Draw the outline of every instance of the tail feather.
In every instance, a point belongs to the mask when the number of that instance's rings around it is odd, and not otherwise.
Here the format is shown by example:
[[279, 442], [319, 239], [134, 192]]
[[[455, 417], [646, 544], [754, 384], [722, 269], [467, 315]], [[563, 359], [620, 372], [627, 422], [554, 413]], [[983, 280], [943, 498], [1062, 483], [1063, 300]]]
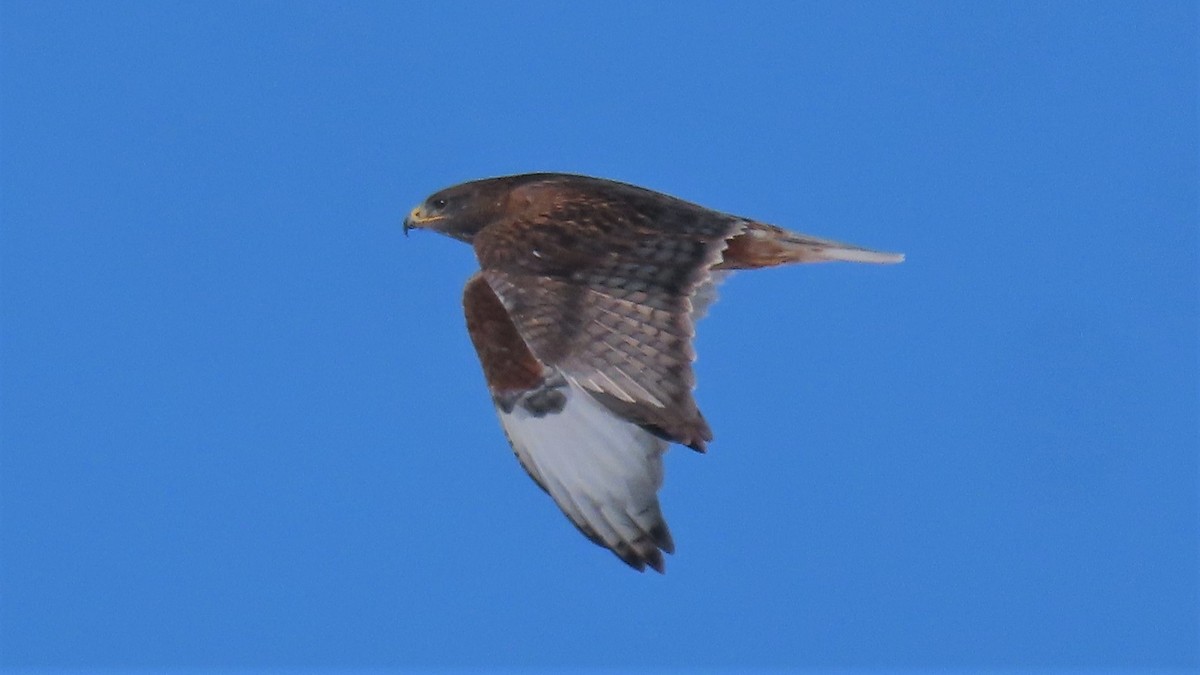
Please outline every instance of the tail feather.
[[742, 269], [766, 267], [792, 263], [808, 263], [837, 261], [882, 264], [898, 263], [904, 261], [904, 254], [878, 251], [850, 244], [805, 235], [762, 223], [749, 222], [741, 233], [729, 239], [723, 260], [713, 269]]
[[836, 261], [881, 264], [891, 264], [903, 262], [905, 258], [903, 253], [886, 252], [869, 249], [855, 245], [800, 235], [793, 235], [784, 240], [784, 244], [789, 247], [794, 247], [798, 262], [813, 262]]

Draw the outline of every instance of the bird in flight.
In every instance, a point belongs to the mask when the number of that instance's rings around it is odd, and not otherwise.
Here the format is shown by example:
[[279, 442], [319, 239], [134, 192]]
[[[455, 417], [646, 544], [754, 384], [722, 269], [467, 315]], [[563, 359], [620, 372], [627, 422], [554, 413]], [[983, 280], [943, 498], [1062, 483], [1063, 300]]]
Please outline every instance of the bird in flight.
[[663, 477], [662, 455], [673, 442], [703, 453], [713, 436], [692, 395], [694, 324], [715, 297], [715, 286], [732, 271], [810, 262], [897, 263], [903, 256], [804, 235], [746, 218], [711, 210], [680, 199], [629, 184], [572, 174], [536, 173], [470, 181], [435, 192], [408, 214], [403, 230], [428, 229], [471, 244], [482, 269], [467, 281], [463, 301], [467, 326], [504, 431], [522, 467], [585, 536], [636, 569], [664, 571], [663, 553], [675, 548], [656, 496]]

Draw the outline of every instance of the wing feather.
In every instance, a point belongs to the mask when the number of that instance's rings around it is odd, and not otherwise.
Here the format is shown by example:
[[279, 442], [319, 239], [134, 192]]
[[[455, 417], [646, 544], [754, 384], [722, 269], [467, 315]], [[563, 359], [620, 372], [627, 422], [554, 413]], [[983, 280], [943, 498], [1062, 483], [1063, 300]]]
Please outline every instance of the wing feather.
[[712, 435], [691, 394], [696, 381], [692, 370], [694, 319], [713, 298], [710, 268], [720, 261], [727, 239], [743, 229], [746, 221], [653, 192], [621, 184], [585, 185], [554, 179], [518, 187], [510, 201], [526, 205], [508, 218], [490, 224], [476, 235], [473, 242], [487, 281], [510, 314], [517, 331], [539, 361], [560, 370], [618, 414], [670, 440], [702, 450]]
[[662, 551], [672, 552], [673, 547], [656, 495], [663, 479], [662, 456], [668, 448], [667, 442], [632, 423], [619, 418], [578, 385], [567, 384], [566, 404], [559, 413], [535, 416], [519, 406], [508, 412], [499, 410], [500, 421], [515, 452], [524, 464], [535, 466], [542, 485], [572, 522], [589, 538], [608, 548], [633, 567], [643, 569], [647, 566], [663, 571]]
[[469, 281], [463, 297], [468, 330], [476, 347], [503, 429], [522, 467], [587, 538], [609, 549], [630, 566], [643, 571], [648, 566], [661, 572], [664, 568], [662, 552], [673, 552], [673, 543], [658, 502], [657, 491], [663, 480], [662, 457], [669, 443], [635, 423], [620, 417], [580, 384], [538, 360], [523, 341], [505, 309], [482, 275], [477, 275]]

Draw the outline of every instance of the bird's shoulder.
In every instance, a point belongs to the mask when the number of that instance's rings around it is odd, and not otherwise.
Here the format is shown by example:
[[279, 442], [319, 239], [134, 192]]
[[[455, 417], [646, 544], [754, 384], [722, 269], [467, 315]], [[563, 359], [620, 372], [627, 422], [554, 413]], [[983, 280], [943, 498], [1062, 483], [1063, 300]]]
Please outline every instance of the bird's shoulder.
[[607, 268], [633, 262], [693, 266], [709, 243], [727, 238], [743, 219], [645, 188], [610, 180], [565, 174], [548, 174], [541, 178], [514, 186], [500, 205], [495, 218], [475, 237], [474, 248], [482, 267], [561, 277], [586, 269]]

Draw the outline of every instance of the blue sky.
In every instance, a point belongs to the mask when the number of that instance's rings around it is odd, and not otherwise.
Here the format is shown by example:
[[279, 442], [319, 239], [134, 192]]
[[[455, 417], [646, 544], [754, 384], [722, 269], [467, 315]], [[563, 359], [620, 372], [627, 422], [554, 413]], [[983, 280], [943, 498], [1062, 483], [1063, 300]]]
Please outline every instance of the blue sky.
[[[424, 668], [428, 667], [1177, 668], [1200, 666], [1198, 231], [1197, 12], [1194, 3], [428, 3], [6, 2], [0, 5], [0, 441], [0, 665], [23, 668]], [[431, 191], [465, 179], [539, 169], [615, 177], [820, 236], [908, 253], [903, 266], [802, 266], [737, 275], [700, 329], [697, 397], [717, 436], [707, 455], [672, 449], [662, 498], [678, 547], [665, 576], [637, 574], [579, 536], [518, 467], [500, 433], [460, 316], [460, 288], [475, 266], [469, 247], [426, 233], [401, 236], [403, 214]]]

